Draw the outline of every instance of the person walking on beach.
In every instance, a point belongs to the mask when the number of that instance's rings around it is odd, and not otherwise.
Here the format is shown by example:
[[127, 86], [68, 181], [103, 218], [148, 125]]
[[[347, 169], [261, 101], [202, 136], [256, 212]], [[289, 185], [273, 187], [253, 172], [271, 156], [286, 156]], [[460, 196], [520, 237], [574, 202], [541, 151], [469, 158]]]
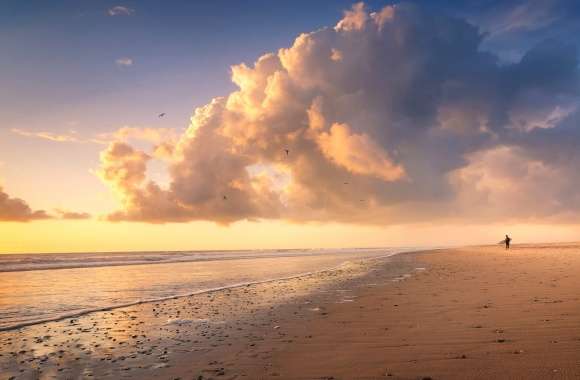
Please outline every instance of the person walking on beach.
[[510, 247], [510, 243], [512, 239], [506, 234], [505, 239], [505, 247], [507, 251]]

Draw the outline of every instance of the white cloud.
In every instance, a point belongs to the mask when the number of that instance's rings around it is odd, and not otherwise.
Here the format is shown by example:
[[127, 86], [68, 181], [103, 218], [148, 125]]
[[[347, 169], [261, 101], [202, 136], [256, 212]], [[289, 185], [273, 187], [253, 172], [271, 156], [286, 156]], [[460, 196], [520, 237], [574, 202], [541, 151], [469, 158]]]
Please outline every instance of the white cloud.
[[110, 16], [130, 16], [134, 14], [135, 10], [131, 8], [124, 6], [119, 5], [109, 8], [106, 13]]
[[118, 58], [115, 62], [118, 66], [123, 67], [129, 67], [133, 65], [134, 64], [134, 60], [132, 58], [126, 57], [121, 57], [123, 58]]

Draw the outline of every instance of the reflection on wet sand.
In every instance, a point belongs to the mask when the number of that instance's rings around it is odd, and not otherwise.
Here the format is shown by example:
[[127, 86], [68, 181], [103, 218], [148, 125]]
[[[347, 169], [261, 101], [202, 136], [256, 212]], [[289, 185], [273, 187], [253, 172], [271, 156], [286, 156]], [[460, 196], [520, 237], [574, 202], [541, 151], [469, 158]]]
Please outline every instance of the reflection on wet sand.
[[[56, 376], [62, 378], [137, 378], [174, 375], [210, 377], [227, 373], [228, 364], [220, 361], [220, 351], [236, 347], [244, 352], [260, 356], [259, 343], [266, 334], [274, 334], [281, 340], [293, 340], [283, 330], [284, 321], [278, 317], [280, 309], [291, 305], [294, 309], [289, 315], [295, 320], [317, 311], [324, 318], [325, 310], [315, 308], [325, 299], [335, 302], [354, 301], [354, 297], [346, 292], [362, 280], [372, 267], [383, 260], [355, 261], [337, 270], [322, 272], [302, 277], [262, 284], [250, 285], [182, 298], [136, 305], [125, 308], [89, 314], [82, 317], [47, 323], [1, 333], [0, 338], [0, 368], [11, 376], [37, 377], [43, 379]], [[406, 272], [411, 263], [392, 265], [399, 270], [396, 275]], [[184, 362], [192, 365], [177, 368], [175, 364]]]

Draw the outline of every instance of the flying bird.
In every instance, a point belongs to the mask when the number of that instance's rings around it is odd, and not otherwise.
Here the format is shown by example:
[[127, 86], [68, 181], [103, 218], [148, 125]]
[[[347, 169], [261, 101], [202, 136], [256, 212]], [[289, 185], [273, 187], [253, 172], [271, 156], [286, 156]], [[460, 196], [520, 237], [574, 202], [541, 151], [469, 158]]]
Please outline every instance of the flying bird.
[[350, 183], [348, 182], [343, 182], [344, 185], [348, 185]]
[[289, 149], [284, 149], [284, 152], [285, 150], [287, 157], [289, 154]]
[[164, 117], [166, 114], [167, 113], [162, 112], [164, 113], [161, 113], [157, 116], [160, 118]]
[[223, 199], [224, 201], [228, 199], [227, 198], [226, 195], [223, 195]]

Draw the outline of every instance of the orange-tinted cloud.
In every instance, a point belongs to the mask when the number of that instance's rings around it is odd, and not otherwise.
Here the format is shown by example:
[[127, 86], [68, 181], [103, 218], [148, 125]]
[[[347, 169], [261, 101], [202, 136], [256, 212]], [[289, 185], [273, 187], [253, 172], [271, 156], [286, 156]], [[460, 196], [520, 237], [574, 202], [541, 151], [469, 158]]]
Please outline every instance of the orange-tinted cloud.
[[55, 212], [58, 216], [58, 218], [62, 219], [71, 220], [84, 220], [92, 218], [90, 217], [92, 216], [88, 213], [84, 212], [78, 212], [59, 209], [56, 209]]
[[174, 142], [179, 137], [177, 133], [174, 129], [168, 128], [135, 127], [129, 126], [124, 126], [111, 133], [102, 134], [97, 137], [103, 140], [116, 141], [139, 140], [155, 143], [161, 143], [166, 141], [170, 141]]
[[24, 137], [43, 139], [55, 142], [82, 142], [75, 133], [61, 134], [57, 134], [49, 132], [42, 131], [36, 132], [27, 131], [20, 129], [15, 128], [10, 131]]
[[26, 222], [34, 220], [52, 218], [43, 210], [32, 210], [30, 206], [22, 199], [11, 197], [0, 187], [0, 221], [7, 221]]
[[349, 126], [345, 124], [334, 123], [330, 128], [329, 132], [322, 133], [318, 137], [318, 145], [326, 158], [352, 173], [370, 176], [374, 176], [388, 182], [402, 179], [405, 173], [402, 166], [394, 164], [392, 160], [387, 153], [366, 134], [356, 134], [352, 133]]
[[55, 133], [43, 131], [30, 131], [14, 128], [11, 132], [22, 137], [47, 140], [51, 142], [64, 143], [91, 143], [103, 145], [107, 145], [111, 142], [118, 141], [143, 141], [159, 145], [170, 143], [174, 144], [179, 137], [175, 129], [169, 128], [158, 128], [127, 126], [123, 126], [112, 132], [106, 133], [100, 133], [92, 137], [85, 137], [81, 136], [75, 131], [70, 131], [66, 133]]

